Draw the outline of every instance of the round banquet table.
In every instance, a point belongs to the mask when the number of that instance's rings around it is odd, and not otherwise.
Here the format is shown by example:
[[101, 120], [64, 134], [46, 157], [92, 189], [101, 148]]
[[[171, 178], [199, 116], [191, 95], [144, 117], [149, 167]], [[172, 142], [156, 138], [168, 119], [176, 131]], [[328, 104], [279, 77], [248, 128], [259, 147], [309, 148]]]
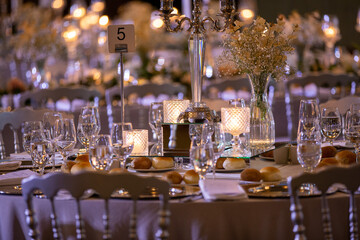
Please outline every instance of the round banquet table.
[[[180, 199], [171, 199], [170, 204], [171, 217], [170, 222], [170, 239], [215, 239], [229, 240], [238, 239], [272, 239], [276, 240], [287, 239], [293, 239], [292, 226], [289, 209], [290, 203], [289, 198], [247, 198], [234, 201], [219, 201], [207, 202], [202, 199], [194, 201], [185, 202]], [[0, 239], [8, 240], [13, 239], [19, 240], [26, 239], [28, 229], [24, 219], [25, 203], [21, 195], [0, 195]], [[345, 193], [338, 192], [329, 196], [329, 204], [331, 211], [334, 239], [348, 239], [348, 212], [349, 200]], [[111, 199], [109, 204], [112, 235], [113, 239], [127, 239], [132, 201], [121, 199]], [[101, 199], [91, 198], [81, 202], [81, 206], [87, 235], [87, 239], [101, 239], [103, 230], [102, 217], [104, 205]], [[158, 226], [157, 213], [159, 206], [157, 200], [139, 200], [138, 205], [138, 231], [139, 239], [153, 239]], [[321, 201], [319, 197], [301, 198], [305, 218], [306, 232], [309, 239], [323, 239], [320, 208]], [[75, 239], [75, 201], [68, 199], [60, 199], [55, 202], [61, 228], [66, 239]], [[41, 239], [51, 239], [52, 234], [50, 224], [50, 202], [45, 199], [34, 198], [34, 204], [41, 234]], [[299, 166], [289, 165], [280, 168], [284, 176], [302, 171]], [[239, 178], [239, 173], [230, 175], [234, 178]], [[357, 200], [357, 207], [360, 208], [359, 194]], [[223, 177], [225, 173], [218, 176]]]

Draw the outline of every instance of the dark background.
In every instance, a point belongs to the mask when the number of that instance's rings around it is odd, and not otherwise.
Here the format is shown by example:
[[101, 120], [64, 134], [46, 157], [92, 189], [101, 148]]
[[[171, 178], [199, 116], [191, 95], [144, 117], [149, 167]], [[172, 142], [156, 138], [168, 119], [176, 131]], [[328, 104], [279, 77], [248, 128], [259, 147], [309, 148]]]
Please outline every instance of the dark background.
[[[360, 6], [360, 0], [257, 0], [258, 15], [262, 16], [269, 21], [274, 21], [279, 14], [289, 15], [291, 11], [296, 10], [302, 15], [316, 10], [320, 12], [321, 15], [326, 14], [332, 14], [337, 15], [339, 19], [342, 38], [337, 44], [340, 45], [344, 45], [351, 49], [355, 46], [360, 47], [360, 33], [356, 32], [355, 28], [357, 12]], [[118, 7], [132, 0], [106, 0], [106, 9], [104, 13], [110, 16], [110, 18], [116, 16]], [[145, 0], [153, 5], [154, 9], [158, 9], [160, 4], [160, 0]], [[174, 6], [178, 8], [181, 12], [181, 0], [174, 0]], [[68, 1], [66, 13], [68, 13], [68, 9], [71, 1], [67, 0]], [[24, 0], [24, 2], [30, 1], [35, 3], [39, 0]], [[91, 0], [85, 0], [89, 4]]]

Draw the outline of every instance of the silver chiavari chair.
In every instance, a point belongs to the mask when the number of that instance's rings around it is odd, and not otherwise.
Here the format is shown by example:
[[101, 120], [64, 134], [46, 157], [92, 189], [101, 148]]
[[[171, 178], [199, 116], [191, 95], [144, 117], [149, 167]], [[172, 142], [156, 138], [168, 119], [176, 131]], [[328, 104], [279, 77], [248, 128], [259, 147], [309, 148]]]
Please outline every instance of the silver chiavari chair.
[[349, 195], [349, 227], [350, 239], [353, 240], [359, 239], [358, 219], [357, 218], [358, 215], [355, 200], [355, 192], [358, 191], [360, 184], [360, 166], [359, 164], [348, 167], [332, 167], [316, 173], [305, 173], [296, 177], [289, 177], [287, 181], [288, 183], [288, 189], [290, 194], [291, 206], [290, 204], [291, 218], [294, 226], [293, 231], [297, 240], [305, 240], [306, 238], [304, 221], [304, 216], [302, 210], [302, 206], [299, 200], [298, 190], [302, 184], [306, 183], [315, 184], [317, 188], [321, 193], [321, 206], [322, 222], [324, 235], [324, 239], [328, 240], [333, 239], [329, 205], [327, 199], [327, 189], [337, 182], [345, 186]]
[[51, 203], [51, 211], [50, 216], [53, 235], [53, 239], [61, 239], [65, 238], [60, 230], [62, 224], [58, 221], [56, 213], [59, 209], [55, 208], [54, 200], [59, 190], [67, 190], [71, 195], [76, 203], [76, 210], [75, 214], [76, 224], [76, 239], [87, 239], [84, 221], [81, 210], [81, 201], [92, 201], [85, 199], [81, 199], [84, 192], [90, 189], [94, 190], [100, 198], [104, 200], [105, 206], [103, 216], [98, 216], [103, 218], [104, 231], [102, 232], [103, 239], [111, 239], [110, 223], [109, 212], [109, 200], [113, 192], [120, 189], [125, 189], [129, 194], [133, 202], [130, 220], [129, 239], [138, 239], [137, 232], [137, 220], [138, 216], [137, 209], [137, 202], [146, 189], [151, 188], [155, 188], [159, 195], [160, 201], [160, 209], [158, 213], [159, 227], [155, 234], [155, 239], [169, 239], [169, 234], [168, 229], [170, 218], [170, 214], [168, 204], [170, 186], [168, 182], [152, 177], [141, 177], [131, 173], [111, 174], [107, 174], [96, 172], [83, 172], [76, 174], [56, 173], [52, 174], [48, 174], [42, 177], [34, 176], [23, 180], [22, 187], [23, 197], [26, 203], [27, 208], [25, 212], [26, 221], [29, 228], [28, 235], [30, 239], [39, 239], [39, 233], [37, 230], [36, 211], [33, 207], [32, 201], [34, 190], [40, 190]]

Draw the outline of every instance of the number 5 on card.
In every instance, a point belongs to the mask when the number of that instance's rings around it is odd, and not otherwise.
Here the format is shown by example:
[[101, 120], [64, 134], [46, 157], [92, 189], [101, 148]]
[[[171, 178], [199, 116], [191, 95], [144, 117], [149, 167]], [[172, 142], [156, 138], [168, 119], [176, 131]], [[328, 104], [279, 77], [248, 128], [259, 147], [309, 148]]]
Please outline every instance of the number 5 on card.
[[112, 25], [108, 26], [108, 42], [109, 52], [111, 53], [130, 52], [134, 52], [135, 50], [135, 34], [134, 25]]

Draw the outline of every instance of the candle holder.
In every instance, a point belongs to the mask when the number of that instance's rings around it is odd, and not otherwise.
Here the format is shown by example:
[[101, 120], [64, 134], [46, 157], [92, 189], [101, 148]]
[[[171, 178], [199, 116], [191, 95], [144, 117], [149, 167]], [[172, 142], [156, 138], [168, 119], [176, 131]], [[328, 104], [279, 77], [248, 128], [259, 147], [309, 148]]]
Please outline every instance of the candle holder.
[[134, 144], [134, 146], [131, 155], [136, 156], [147, 156], [148, 154], [148, 130], [144, 129], [135, 129], [127, 131], [126, 137], [126, 141], [129, 142], [133, 142]]
[[232, 147], [231, 151], [224, 155], [228, 155], [236, 157], [243, 156], [247, 155], [248, 153], [241, 142], [239, 135], [245, 133], [249, 130], [250, 118], [250, 109], [247, 107], [228, 107], [224, 108], [221, 108], [221, 116], [224, 132], [229, 133], [233, 135], [232, 143]]
[[[202, 13], [200, 5], [201, 1], [199, 0], [193, 0], [193, 4], [194, 8], [192, 12], [192, 20], [188, 17], [181, 17], [177, 14], [172, 14], [173, 8], [173, 0], [160, 0], [160, 15], [163, 19], [167, 32], [179, 32], [184, 30], [185, 23], [188, 22], [189, 26], [186, 30], [191, 33], [188, 42], [188, 46], [190, 58], [190, 63], [192, 98], [192, 102], [186, 110], [181, 116], [181, 120], [187, 123], [212, 122], [215, 117], [207, 106], [201, 102], [202, 80], [203, 70], [205, 55], [205, 45], [206, 41], [205, 34], [207, 30], [205, 27], [206, 22], [210, 23], [211, 30], [219, 32], [225, 31], [234, 21], [234, 17], [236, 14], [234, 0], [220, 0], [220, 13], [217, 15], [224, 20], [214, 19], [209, 16], [202, 17]], [[174, 27], [172, 24], [171, 17], [176, 17]]]

